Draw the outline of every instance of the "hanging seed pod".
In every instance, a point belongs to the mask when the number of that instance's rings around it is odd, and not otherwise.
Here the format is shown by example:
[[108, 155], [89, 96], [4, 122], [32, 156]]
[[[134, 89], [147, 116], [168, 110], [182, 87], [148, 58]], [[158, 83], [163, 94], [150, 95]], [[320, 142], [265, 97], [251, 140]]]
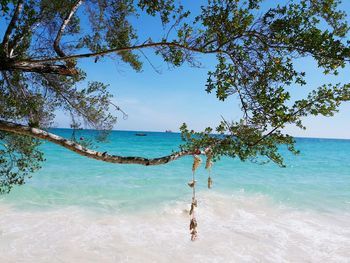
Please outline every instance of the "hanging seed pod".
[[192, 231], [191, 232], [191, 241], [195, 241], [197, 238], [197, 232], [198, 231], [194, 230]]
[[197, 208], [197, 202], [195, 192], [195, 186], [196, 182], [195, 177], [195, 172], [197, 168], [198, 168], [202, 161], [200, 157], [196, 154], [200, 154], [199, 150], [198, 153], [193, 155], [194, 160], [192, 168], [192, 173], [193, 171], [192, 178], [192, 182], [191, 180], [188, 184], [192, 189], [192, 198], [191, 207], [189, 212], [190, 218], [190, 228], [191, 240], [194, 241], [197, 237], [197, 222], [194, 216], [194, 212], [196, 206]]
[[195, 180], [188, 182], [188, 186], [192, 188], [195, 186], [196, 182]]
[[208, 180], [208, 189], [211, 189], [213, 184], [213, 181], [209, 175]]
[[211, 154], [207, 154], [207, 158], [206, 162], [205, 169], [210, 170], [212, 166], [213, 162], [212, 161], [212, 155]]
[[192, 199], [192, 203], [196, 208], [197, 206], [197, 200], [196, 199]]
[[191, 240], [194, 241], [197, 237], [197, 222], [195, 218], [193, 217], [190, 222], [190, 228]]
[[194, 205], [192, 202], [191, 207], [189, 213], [189, 215], [192, 215], [194, 211]]
[[193, 155], [194, 159], [194, 160], [192, 168], [192, 172], [195, 172], [197, 168], [198, 168], [202, 161], [200, 157], [197, 155]]
[[192, 218], [190, 222], [190, 231], [194, 230], [195, 228], [196, 230], [197, 224], [196, 218]]
[[193, 199], [191, 205], [190, 211], [189, 214], [192, 215], [194, 211], [194, 208], [197, 207], [197, 200], [195, 199]]

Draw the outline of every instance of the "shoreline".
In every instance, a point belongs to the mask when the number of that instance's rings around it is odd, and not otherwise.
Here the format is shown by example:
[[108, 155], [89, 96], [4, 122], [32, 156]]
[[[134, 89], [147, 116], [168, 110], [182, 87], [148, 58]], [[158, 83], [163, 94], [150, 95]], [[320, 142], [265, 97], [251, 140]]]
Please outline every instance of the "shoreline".
[[192, 262], [196, 260], [200, 262], [306, 262], [345, 262], [350, 256], [350, 227], [349, 222], [350, 214], [325, 214], [306, 211], [300, 211], [283, 206], [274, 205], [263, 197], [238, 196], [234, 197], [212, 194], [200, 198], [197, 212], [199, 239], [194, 242], [190, 241], [188, 230], [188, 215], [185, 209], [188, 204], [182, 201], [171, 203], [162, 207], [154, 207], [150, 213], [124, 214], [117, 213], [105, 214], [94, 213], [72, 207], [48, 211], [24, 211], [0, 208], [2, 215], [0, 219], [0, 262], [7, 262], [125, 262]]

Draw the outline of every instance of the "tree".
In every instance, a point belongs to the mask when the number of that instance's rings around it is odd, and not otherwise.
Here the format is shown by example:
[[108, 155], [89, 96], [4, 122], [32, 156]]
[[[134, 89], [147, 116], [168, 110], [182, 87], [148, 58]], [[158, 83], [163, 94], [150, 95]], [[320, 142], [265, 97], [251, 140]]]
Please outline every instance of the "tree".
[[[260, 12], [263, 0], [210, 0], [202, 6], [199, 14], [193, 14], [177, 1], [169, 0], [88, 0], [1, 0], [1, 25], [4, 29], [0, 50], [0, 143], [0, 193], [8, 192], [14, 184], [24, 184], [24, 179], [40, 167], [44, 155], [37, 149], [41, 139], [50, 141], [84, 156], [108, 162], [124, 164], [160, 165], [187, 155], [206, 154], [210, 162], [224, 156], [246, 160], [256, 160], [260, 155], [282, 166], [284, 161], [278, 151], [279, 145], [286, 145], [290, 151], [297, 154], [292, 137], [282, 132], [286, 124], [293, 124], [304, 129], [301, 118], [310, 115], [332, 116], [342, 102], [350, 100], [350, 83], [324, 85], [314, 89], [305, 99], [295, 100], [287, 90], [291, 86], [306, 86], [305, 73], [294, 68], [295, 60], [304, 57], [313, 57], [324, 74], [337, 74], [337, 70], [346, 66], [350, 56], [349, 41], [345, 38], [348, 31], [345, 12], [338, 9], [340, 0], [312, 0], [284, 1], [272, 8]], [[170, 65], [177, 67], [187, 63], [196, 67], [196, 54], [215, 54], [217, 59], [216, 69], [208, 73], [206, 88], [207, 93], [215, 92], [218, 99], [223, 101], [229, 96], [239, 97], [242, 116], [241, 120], [228, 121], [224, 120], [215, 127], [208, 127], [202, 132], [195, 132], [182, 125], [181, 130], [184, 143], [179, 151], [167, 156], [151, 159], [140, 157], [124, 157], [97, 152], [79, 144], [75, 139], [62, 138], [46, 131], [52, 124], [56, 110], [68, 112], [72, 120], [72, 128], [77, 129], [83, 126], [103, 131], [111, 130], [117, 119], [108, 111], [112, 107], [120, 111], [119, 106], [112, 104], [107, 84], [90, 80], [78, 65], [78, 60], [94, 58], [96, 63], [101, 63], [105, 58], [121, 60], [139, 72], [142, 68], [142, 54], [144, 49], [152, 49]], [[164, 29], [158, 39], [138, 35], [133, 24], [147, 16], [158, 18]], [[79, 88], [85, 81], [89, 81], [85, 88]]]

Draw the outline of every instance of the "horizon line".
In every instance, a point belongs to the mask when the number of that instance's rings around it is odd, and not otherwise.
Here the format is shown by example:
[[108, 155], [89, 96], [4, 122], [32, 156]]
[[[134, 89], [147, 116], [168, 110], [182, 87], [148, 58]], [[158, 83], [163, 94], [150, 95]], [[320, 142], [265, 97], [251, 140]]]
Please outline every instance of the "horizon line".
[[[178, 131], [174, 131], [170, 130], [170, 132], [166, 132], [166, 130], [161, 131], [153, 130], [136, 130], [118, 129], [113, 129], [109, 131], [114, 131], [119, 132], [117, 131], [128, 132], [139, 132], [158, 133], [167, 133], [180, 134], [182, 133]], [[291, 135], [292, 137], [302, 139], [319, 139], [338, 140], [350, 140], [350, 136], [349, 138], [333, 137], [322, 137], [304, 136], [297, 136]], [[62, 127], [51, 127], [48, 129], [62, 129], [73, 130], [72, 128]], [[95, 131], [99, 131], [99, 130], [87, 128], [80, 129], [83, 130], [90, 131], [88, 130]]]

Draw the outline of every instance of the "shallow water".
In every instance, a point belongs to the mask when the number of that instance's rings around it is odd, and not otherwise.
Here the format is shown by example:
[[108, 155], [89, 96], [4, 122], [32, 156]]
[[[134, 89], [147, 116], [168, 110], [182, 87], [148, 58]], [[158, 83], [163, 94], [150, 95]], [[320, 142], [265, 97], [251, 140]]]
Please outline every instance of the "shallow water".
[[[299, 157], [285, 153], [287, 168], [283, 169], [271, 164], [263, 166], [224, 159], [213, 166], [214, 190], [206, 189], [207, 174], [202, 167], [197, 174], [199, 190], [197, 195], [199, 204], [196, 214], [198, 223], [199, 239], [195, 242], [190, 241], [188, 230], [188, 211], [192, 190], [185, 184], [191, 179], [191, 158], [186, 158], [158, 167], [144, 167], [133, 165], [112, 165], [85, 158], [48, 143], [42, 146], [47, 160], [42, 170], [34, 175], [26, 185], [17, 188], [9, 195], [0, 197], [0, 262], [223, 262], [350, 262], [350, 140], [298, 139], [298, 147], [302, 153]], [[135, 132], [112, 132], [109, 143], [99, 145], [99, 150], [117, 154], [151, 156], [167, 155], [181, 143], [178, 133], [150, 133], [144, 137], [133, 136]], [[69, 137], [69, 130], [56, 130], [63, 135]], [[89, 132], [85, 132], [84, 137], [89, 136]]]

